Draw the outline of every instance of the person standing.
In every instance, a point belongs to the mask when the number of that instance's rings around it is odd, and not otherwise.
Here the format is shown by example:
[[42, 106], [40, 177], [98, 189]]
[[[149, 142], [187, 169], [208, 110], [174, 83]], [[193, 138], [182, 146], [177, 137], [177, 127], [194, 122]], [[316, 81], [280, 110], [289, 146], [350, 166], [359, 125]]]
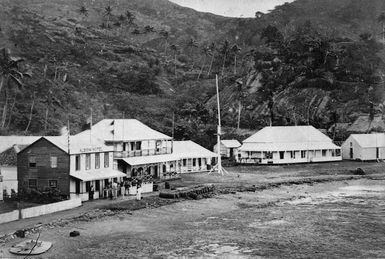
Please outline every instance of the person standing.
[[114, 181], [112, 184], [113, 195], [113, 199], [116, 199], [117, 197], [117, 193], [118, 189], [117, 191], [118, 186], [116, 182]]
[[141, 180], [138, 180], [137, 183], [137, 198], [136, 196], [137, 200], [141, 200], [141, 190], [142, 192], [141, 187], [141, 183], [142, 185]]
[[127, 195], [128, 197], [129, 193], [129, 182], [127, 179], [124, 183], [125, 189], [125, 195]]
[[94, 189], [93, 185], [90, 185], [89, 197], [89, 201], [90, 199], [92, 201], [94, 198]]

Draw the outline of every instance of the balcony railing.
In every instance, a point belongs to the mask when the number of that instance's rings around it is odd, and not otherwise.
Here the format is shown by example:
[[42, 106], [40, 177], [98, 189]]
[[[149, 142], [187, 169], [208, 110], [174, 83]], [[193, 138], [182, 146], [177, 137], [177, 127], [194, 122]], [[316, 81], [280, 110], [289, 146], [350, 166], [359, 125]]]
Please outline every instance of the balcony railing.
[[171, 149], [170, 147], [168, 148], [164, 147], [166, 148], [154, 149], [146, 149], [130, 151], [114, 151], [114, 158], [126, 158], [130, 157], [147, 156], [156, 155], [169, 154], [171, 153]]

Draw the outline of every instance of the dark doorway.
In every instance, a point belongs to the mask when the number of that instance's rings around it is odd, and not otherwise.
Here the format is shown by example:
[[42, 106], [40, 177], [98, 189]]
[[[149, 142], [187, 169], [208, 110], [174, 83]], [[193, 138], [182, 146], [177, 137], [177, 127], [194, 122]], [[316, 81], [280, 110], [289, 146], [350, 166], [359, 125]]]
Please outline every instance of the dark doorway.
[[234, 149], [232, 148], [230, 148], [230, 157], [233, 157], [234, 153]]
[[154, 166], [154, 177], [156, 178], [160, 177], [158, 175], [158, 166]]
[[80, 180], [77, 179], [75, 182], [75, 190], [76, 194], [80, 194]]
[[379, 159], [379, 148], [377, 146], [376, 151], [376, 158]]
[[350, 158], [353, 159], [353, 148], [351, 146], [350, 151]]

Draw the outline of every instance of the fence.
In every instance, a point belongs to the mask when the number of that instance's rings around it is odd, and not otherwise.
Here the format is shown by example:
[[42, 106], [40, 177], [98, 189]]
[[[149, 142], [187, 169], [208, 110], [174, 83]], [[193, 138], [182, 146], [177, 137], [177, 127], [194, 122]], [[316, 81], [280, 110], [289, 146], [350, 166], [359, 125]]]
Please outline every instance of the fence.
[[14, 221], [20, 219], [30, 218], [39, 216], [52, 213], [70, 209], [81, 206], [81, 200], [82, 199], [78, 198], [77, 199], [73, 199], [65, 201], [54, 203], [39, 206], [23, 209], [19, 212], [19, 210], [15, 210], [11, 212], [2, 214], [0, 214], [0, 224], [3, 223]]

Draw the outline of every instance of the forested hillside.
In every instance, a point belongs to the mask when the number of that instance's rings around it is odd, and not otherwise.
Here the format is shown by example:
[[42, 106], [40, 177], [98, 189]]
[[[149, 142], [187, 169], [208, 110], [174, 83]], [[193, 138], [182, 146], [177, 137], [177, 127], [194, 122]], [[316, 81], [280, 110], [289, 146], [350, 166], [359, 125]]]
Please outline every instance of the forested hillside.
[[224, 124], [232, 135], [232, 128], [256, 129], [268, 124], [296, 124], [310, 123], [320, 127], [326, 127], [335, 121], [352, 121], [358, 112], [368, 112], [370, 101], [378, 105], [383, 101], [383, 53], [381, 40], [382, 20], [377, 19], [385, 8], [383, 1], [338, 0], [299, 0], [279, 7], [268, 14], [259, 14], [253, 19], [227, 18], [183, 8], [165, 0], [81, 0], [0, 0], [0, 48], [7, 48], [11, 52], [3, 51], [1, 56], [2, 86], [0, 90], [1, 134], [58, 134], [60, 128], [70, 122], [71, 132], [78, 132], [93, 109], [93, 121], [105, 118], [136, 118], [166, 133], [171, 134], [172, 118], [175, 113], [175, 138], [190, 138], [210, 148], [215, 139], [215, 108], [212, 99], [215, 94], [214, 74], [219, 74], [223, 100]]

